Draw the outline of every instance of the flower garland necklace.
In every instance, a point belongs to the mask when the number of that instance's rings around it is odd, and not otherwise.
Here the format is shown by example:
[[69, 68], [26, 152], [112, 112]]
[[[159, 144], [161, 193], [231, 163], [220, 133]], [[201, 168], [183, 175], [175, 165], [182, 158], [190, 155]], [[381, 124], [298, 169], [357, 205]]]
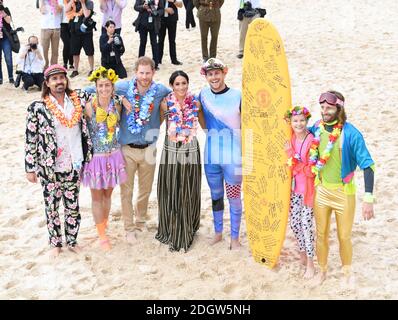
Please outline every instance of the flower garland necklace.
[[48, 0], [51, 11], [53, 15], [56, 15], [56, 8], [57, 4], [55, 0]]
[[324, 123], [325, 122], [321, 121], [315, 133], [313, 142], [310, 149], [310, 157], [309, 161], [311, 165], [311, 171], [317, 175], [323, 168], [331, 156], [331, 152], [335, 143], [341, 135], [342, 128], [342, 124], [338, 123], [334, 124], [332, 132], [329, 135], [329, 140], [325, 149], [319, 158], [319, 152], [320, 138], [321, 134], [325, 129]]
[[141, 132], [144, 125], [148, 123], [150, 119], [151, 113], [154, 107], [154, 98], [157, 92], [157, 86], [155, 82], [152, 82], [148, 90], [142, 100], [140, 105], [140, 99], [141, 97], [138, 91], [137, 84], [137, 80], [134, 81], [130, 86], [127, 93], [127, 97], [129, 101], [134, 101], [133, 112], [130, 113], [127, 119], [128, 130], [133, 134]]
[[168, 115], [169, 126], [168, 130], [168, 134], [169, 138], [175, 142], [182, 142], [185, 144], [190, 142], [195, 134], [198, 122], [198, 112], [199, 110], [198, 101], [192, 94], [188, 93], [184, 99], [184, 106], [182, 107], [176, 96], [174, 92], [169, 94], [167, 99]]
[[[307, 138], [309, 134], [308, 130], [306, 134], [306, 135], [303, 140], [301, 144], [300, 150], [299, 152], [295, 152], [294, 156], [289, 158], [287, 161], [287, 165], [291, 168], [295, 166], [297, 163], [302, 162], [301, 154], [302, 150], [302, 149]], [[292, 146], [293, 148], [294, 150], [294, 146]]]
[[98, 101], [97, 96], [94, 96], [93, 103], [93, 108], [96, 114], [96, 120], [98, 128], [98, 135], [100, 140], [103, 144], [107, 144], [112, 142], [116, 126], [118, 119], [117, 114], [115, 113], [116, 107], [115, 109], [115, 104], [113, 99], [111, 99], [108, 106], [106, 110], [105, 110], [100, 106]]
[[70, 99], [71, 99], [74, 106], [74, 111], [70, 120], [66, 119], [66, 117], [64, 113], [58, 108], [50, 98], [48, 95], [44, 98], [44, 103], [45, 103], [47, 107], [51, 112], [64, 127], [72, 128], [73, 127], [79, 122], [82, 116], [83, 109], [82, 108], [80, 100], [76, 93], [76, 92], [73, 91], [70, 95]]

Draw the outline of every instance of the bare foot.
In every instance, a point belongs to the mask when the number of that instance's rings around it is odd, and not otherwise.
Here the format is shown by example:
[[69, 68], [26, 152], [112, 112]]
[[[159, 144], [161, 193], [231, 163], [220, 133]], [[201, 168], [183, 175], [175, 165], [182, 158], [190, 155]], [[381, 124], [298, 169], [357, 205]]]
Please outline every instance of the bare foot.
[[211, 240], [209, 244], [212, 245], [214, 245], [222, 240], [222, 233], [216, 233], [212, 239]]
[[52, 259], [54, 259], [58, 257], [61, 252], [61, 247], [55, 247], [51, 249], [49, 253], [49, 257]]
[[355, 290], [356, 284], [355, 276], [351, 273], [349, 273], [344, 275], [342, 280], [341, 281], [341, 288], [344, 290]]
[[304, 266], [308, 265], [307, 264], [307, 256], [305, 251], [300, 251], [300, 263]]
[[134, 231], [130, 231], [126, 233], [126, 241], [131, 244], [133, 244], [137, 242], [137, 240], [136, 233]]
[[230, 248], [230, 250], [236, 250], [240, 248], [241, 246], [240, 241], [239, 243], [239, 239], [231, 239]]
[[81, 253], [82, 251], [81, 247], [80, 247], [77, 245], [76, 245], [72, 247], [68, 247], [68, 249], [72, 252], [76, 253], [77, 254]]
[[316, 287], [321, 285], [326, 279], [326, 272], [324, 272], [320, 271], [313, 279], [314, 280], [310, 283], [312, 283], [312, 287]]
[[315, 269], [313, 261], [311, 258], [308, 258], [307, 264], [306, 266], [306, 270], [303, 276], [304, 279], [312, 279], [314, 277], [315, 273]]
[[111, 246], [110, 241], [107, 237], [106, 239], [103, 239], [99, 241], [101, 249], [105, 251], [107, 251], [111, 250]]

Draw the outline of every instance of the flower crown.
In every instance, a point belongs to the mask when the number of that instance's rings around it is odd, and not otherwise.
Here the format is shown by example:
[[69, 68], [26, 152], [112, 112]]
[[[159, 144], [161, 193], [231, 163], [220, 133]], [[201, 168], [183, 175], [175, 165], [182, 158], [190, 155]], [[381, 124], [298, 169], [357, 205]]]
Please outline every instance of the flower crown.
[[299, 106], [295, 106], [293, 107], [285, 113], [285, 119], [290, 121], [292, 116], [300, 115], [304, 115], [307, 121], [311, 116], [311, 114], [309, 111], [306, 107]]
[[106, 68], [102, 66], [95, 70], [94, 70], [88, 78], [89, 81], [94, 82], [101, 78], [109, 79], [113, 84], [118, 80], [118, 76], [113, 69], [106, 69]]

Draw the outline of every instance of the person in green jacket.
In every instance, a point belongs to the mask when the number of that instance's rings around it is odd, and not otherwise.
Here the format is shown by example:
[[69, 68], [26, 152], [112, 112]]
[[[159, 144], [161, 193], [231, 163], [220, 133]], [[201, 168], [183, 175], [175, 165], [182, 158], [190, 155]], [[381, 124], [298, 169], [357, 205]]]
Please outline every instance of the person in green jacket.
[[[193, 0], [194, 5], [198, 11], [197, 16], [199, 20], [200, 29], [201, 35], [201, 43], [203, 63], [210, 58], [216, 58], [217, 54], [217, 45], [218, 37], [221, 21], [221, 14], [220, 9], [224, 3], [224, 0]], [[209, 29], [211, 34], [210, 53], [208, 49], [208, 37]]]

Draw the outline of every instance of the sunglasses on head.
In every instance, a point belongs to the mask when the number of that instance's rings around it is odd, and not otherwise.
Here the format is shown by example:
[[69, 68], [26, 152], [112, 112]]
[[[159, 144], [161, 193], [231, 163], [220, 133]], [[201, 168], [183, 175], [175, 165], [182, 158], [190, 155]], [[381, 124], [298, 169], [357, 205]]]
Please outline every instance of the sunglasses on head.
[[344, 101], [343, 101], [340, 99], [334, 94], [329, 92], [324, 92], [326, 93], [322, 93], [319, 99], [319, 103], [321, 104], [325, 102], [329, 103], [328, 104], [336, 106], [337, 105], [344, 106]]

